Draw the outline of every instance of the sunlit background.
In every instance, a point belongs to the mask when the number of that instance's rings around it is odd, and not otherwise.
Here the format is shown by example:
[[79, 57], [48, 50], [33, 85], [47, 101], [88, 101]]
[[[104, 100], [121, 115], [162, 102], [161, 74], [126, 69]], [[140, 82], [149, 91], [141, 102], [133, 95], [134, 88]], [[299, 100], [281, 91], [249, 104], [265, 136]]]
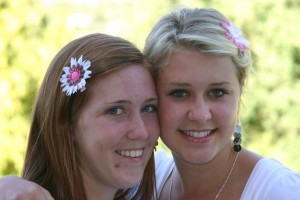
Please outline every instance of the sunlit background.
[[[274, 157], [300, 173], [300, 121], [300, 27], [299, 23], [300, 15], [300, 0], [249, 0], [245, 1], [233, 0], [97, 0], [0, 0], [0, 161], [0, 175], [11, 174], [20, 175], [28, 133], [31, 109], [37, 89], [38, 89], [46, 69], [54, 55], [68, 42], [84, 34], [95, 32], [101, 32], [123, 37], [133, 42], [142, 50], [146, 37], [154, 23], [164, 14], [175, 8], [182, 6], [195, 7], [212, 7], [218, 9], [242, 29], [245, 35], [251, 42], [251, 47], [254, 58], [254, 70], [247, 84], [240, 115], [243, 127], [243, 145], [267, 157]], [[161, 141], [158, 148], [163, 148]]]

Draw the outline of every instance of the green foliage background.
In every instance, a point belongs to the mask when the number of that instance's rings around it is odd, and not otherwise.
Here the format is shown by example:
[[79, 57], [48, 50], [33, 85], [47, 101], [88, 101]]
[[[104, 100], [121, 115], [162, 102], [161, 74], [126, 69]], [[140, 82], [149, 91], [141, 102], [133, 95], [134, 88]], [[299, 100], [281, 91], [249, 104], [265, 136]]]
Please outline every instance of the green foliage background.
[[[249, 0], [245, 1], [235, 0], [123, 0], [101, 0], [97, 1], [63, 0], [58, 1], [18, 0], [0, 0], [0, 143], [0, 175], [13, 174], [20, 174], [24, 157], [29, 126], [31, 109], [37, 90], [50, 61], [61, 47], [71, 40], [83, 34], [94, 32], [101, 32], [124, 37], [135, 43], [138, 47], [142, 48], [147, 34], [156, 21], [164, 14], [172, 9], [183, 5], [191, 7], [212, 7], [218, 9], [242, 29], [247, 38], [251, 41], [251, 47], [254, 58], [254, 69], [247, 84], [240, 113], [243, 126], [243, 145], [248, 148], [268, 157], [274, 157], [300, 173], [300, 158], [299, 154], [300, 130], [300, 27], [299, 23], [300, 15], [300, 0]], [[159, 148], [165, 148], [161, 142]]]

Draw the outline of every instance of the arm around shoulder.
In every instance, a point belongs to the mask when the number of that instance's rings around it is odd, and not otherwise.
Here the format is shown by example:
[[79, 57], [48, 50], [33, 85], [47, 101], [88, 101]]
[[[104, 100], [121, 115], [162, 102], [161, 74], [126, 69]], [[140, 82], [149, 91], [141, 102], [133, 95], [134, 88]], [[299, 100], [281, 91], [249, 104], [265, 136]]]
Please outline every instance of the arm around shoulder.
[[54, 200], [53, 198], [48, 191], [43, 188], [37, 184], [33, 182], [28, 181], [18, 177], [9, 175], [10, 176], [7, 176], [1, 177], [0, 182], [0, 199], [3, 200]]

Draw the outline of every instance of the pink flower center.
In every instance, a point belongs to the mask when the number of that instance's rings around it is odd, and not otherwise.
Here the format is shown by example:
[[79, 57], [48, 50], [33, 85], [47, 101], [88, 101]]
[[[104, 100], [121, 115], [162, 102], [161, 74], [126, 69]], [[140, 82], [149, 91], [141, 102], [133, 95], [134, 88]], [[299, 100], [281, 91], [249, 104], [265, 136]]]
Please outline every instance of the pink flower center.
[[68, 77], [70, 81], [72, 84], [77, 82], [80, 77], [81, 74], [79, 70], [77, 69], [72, 69]]

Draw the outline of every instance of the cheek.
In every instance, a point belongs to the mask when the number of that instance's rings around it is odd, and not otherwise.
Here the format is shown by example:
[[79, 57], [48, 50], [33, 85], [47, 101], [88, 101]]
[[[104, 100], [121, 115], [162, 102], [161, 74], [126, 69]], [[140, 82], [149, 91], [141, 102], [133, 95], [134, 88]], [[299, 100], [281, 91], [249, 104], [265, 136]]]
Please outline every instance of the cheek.
[[161, 123], [170, 119], [171, 118], [173, 118], [173, 120], [178, 117], [183, 115], [183, 114], [187, 112], [187, 110], [186, 103], [182, 102], [177, 102], [167, 97], [163, 97], [160, 99], [159, 106], [159, 118]]
[[156, 140], [157, 140], [159, 136], [160, 130], [159, 124], [157, 116], [149, 119], [147, 119], [145, 121], [146, 127], [148, 132], [151, 139], [151, 140], [156, 142]]
[[182, 104], [174, 103], [174, 102], [164, 99], [160, 101], [159, 108], [159, 112], [158, 110], [159, 115], [159, 119], [161, 131], [161, 135], [165, 134], [171, 131], [177, 127], [184, 119], [185, 113], [186, 112], [184, 107]]
[[127, 128], [128, 130], [128, 125], [126, 120], [122, 119], [118, 120], [114, 119], [110, 119], [109, 116], [107, 120], [107, 118], [102, 118], [102, 120], [98, 120], [98, 124], [96, 125], [99, 133], [99, 130], [102, 130], [100, 131], [106, 134], [104, 135], [116, 135], [114, 136], [120, 135], [120, 133], [126, 132]]
[[172, 108], [172, 106], [166, 101], [162, 98], [161, 98], [159, 103], [158, 112], [160, 127], [161, 128], [166, 125], [172, 116], [173, 115], [170, 115]]
[[[237, 113], [238, 111], [237, 106], [233, 105], [234, 104], [228, 105], [229, 104], [225, 104], [217, 106], [216, 106], [214, 110], [213, 111], [213, 117], [219, 124], [225, 128], [228, 132], [233, 133], [233, 131], [237, 122]], [[227, 120], [224, 120], [225, 119]]]
[[233, 107], [228, 106], [224, 105], [218, 105], [220, 106], [215, 106], [213, 111], [211, 111], [215, 114], [213, 114], [216, 118], [229, 119], [230, 119], [236, 116], [236, 109]]

